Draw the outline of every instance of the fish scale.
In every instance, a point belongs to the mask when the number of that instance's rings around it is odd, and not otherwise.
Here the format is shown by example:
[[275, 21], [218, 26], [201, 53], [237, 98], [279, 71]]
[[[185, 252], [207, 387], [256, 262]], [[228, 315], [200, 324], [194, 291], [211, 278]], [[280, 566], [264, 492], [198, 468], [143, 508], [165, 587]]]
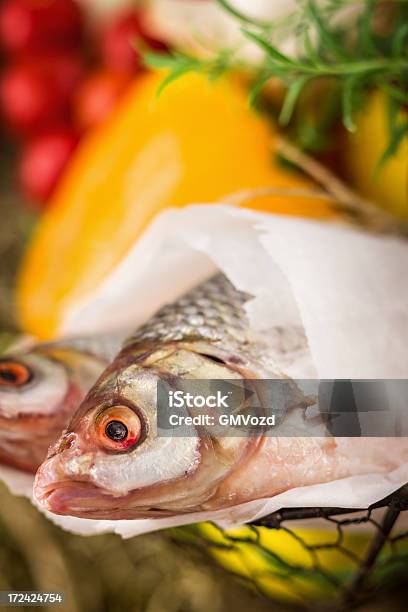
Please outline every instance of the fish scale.
[[127, 347], [147, 341], [169, 342], [173, 341], [192, 340], [231, 341], [235, 344], [245, 342], [248, 325], [248, 321], [243, 305], [252, 297], [248, 294], [237, 290], [223, 274], [218, 274], [191, 291], [172, 304], [163, 306], [148, 322], [138, 329], [126, 344]]

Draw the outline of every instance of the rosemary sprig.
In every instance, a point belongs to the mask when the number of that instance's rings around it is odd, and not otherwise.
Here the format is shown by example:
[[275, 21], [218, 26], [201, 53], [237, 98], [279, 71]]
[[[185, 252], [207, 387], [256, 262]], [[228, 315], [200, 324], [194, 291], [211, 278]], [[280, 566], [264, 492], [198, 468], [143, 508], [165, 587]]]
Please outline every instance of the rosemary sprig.
[[[286, 94], [279, 116], [280, 125], [287, 126], [292, 122], [299, 98], [310, 84], [320, 79], [327, 79], [334, 82], [339, 93], [341, 118], [346, 129], [352, 132], [356, 130], [355, 115], [360, 109], [366, 93], [375, 88], [382, 90], [390, 101], [388, 108], [389, 142], [380, 163], [384, 162], [397, 151], [402, 140], [408, 133], [407, 109], [408, 105], [408, 0], [398, 0], [383, 2], [379, 0], [324, 0], [317, 5], [315, 0], [298, 0], [299, 6], [296, 13], [272, 23], [247, 16], [232, 6], [228, 0], [217, 0], [220, 7], [238, 21], [244, 36], [263, 51], [264, 59], [261, 65], [253, 69], [254, 75], [253, 84], [250, 94], [250, 101], [253, 105], [266, 84], [272, 79], [279, 79], [285, 84]], [[237, 49], [227, 49], [209, 59], [202, 59], [178, 52], [166, 57], [149, 54], [145, 58], [149, 66], [167, 68], [171, 72], [162, 85], [161, 89], [178, 77], [190, 71], [203, 72], [214, 78], [228, 70], [237, 68]], [[290, 32], [297, 36], [298, 50], [294, 55], [286, 54], [274, 41], [280, 30], [287, 26], [292, 24]], [[351, 19], [340, 18], [347, 7], [357, 14]], [[385, 18], [379, 19], [379, 11], [389, 10]]]
[[[214, 80], [232, 67], [234, 51], [226, 50], [221, 52], [216, 56], [206, 60], [189, 55], [180, 51], [176, 51], [170, 54], [160, 54], [152, 52], [147, 52], [143, 55], [146, 66], [156, 69], [165, 69], [169, 70], [169, 74], [163, 79], [158, 90], [158, 96], [171, 83], [180, 77], [190, 72], [196, 72], [205, 73], [210, 80]], [[234, 66], [239, 67], [238, 61]]]

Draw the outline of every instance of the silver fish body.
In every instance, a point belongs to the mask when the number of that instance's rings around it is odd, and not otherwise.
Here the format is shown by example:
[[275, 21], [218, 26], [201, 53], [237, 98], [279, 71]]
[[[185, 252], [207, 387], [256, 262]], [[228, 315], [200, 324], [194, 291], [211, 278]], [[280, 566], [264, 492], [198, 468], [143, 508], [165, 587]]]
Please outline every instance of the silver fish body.
[[[198, 511], [217, 510], [255, 499], [269, 497], [293, 487], [329, 481], [355, 474], [389, 470], [408, 460], [408, 444], [404, 441], [388, 441], [379, 446], [378, 440], [328, 438], [320, 436], [305, 438], [303, 425], [305, 410], [311, 402], [294, 384], [290, 386], [288, 418], [292, 429], [289, 437], [267, 437], [260, 432], [256, 435], [224, 436], [193, 428], [189, 436], [159, 436], [157, 426], [157, 387], [159, 382], [193, 380], [242, 380], [283, 378], [275, 360], [296, 348], [291, 329], [288, 343], [282, 330], [262, 338], [256, 337], [250, 328], [244, 307], [250, 296], [235, 289], [224, 276], [219, 275], [196, 288], [173, 304], [162, 308], [153, 318], [133, 334], [90, 392], [73, 418], [66, 432], [50, 451], [50, 455], [38, 471], [34, 489], [37, 500], [54, 513], [97, 519], [127, 519], [168, 516]], [[391, 442], [394, 448], [392, 458], [388, 448]], [[305, 341], [299, 333], [299, 347]]]

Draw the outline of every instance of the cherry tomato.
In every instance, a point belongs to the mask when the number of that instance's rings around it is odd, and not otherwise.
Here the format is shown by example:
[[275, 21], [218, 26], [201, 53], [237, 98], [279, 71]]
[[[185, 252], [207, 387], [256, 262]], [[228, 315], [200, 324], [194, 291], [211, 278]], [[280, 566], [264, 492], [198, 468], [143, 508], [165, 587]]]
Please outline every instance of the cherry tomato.
[[130, 76], [123, 72], [119, 73], [107, 69], [99, 70], [89, 75], [82, 83], [75, 98], [74, 109], [75, 122], [80, 130], [85, 130], [91, 128], [104, 122], [116, 107], [123, 95], [130, 82]]
[[42, 61], [36, 63], [43, 72], [48, 78], [53, 80], [57, 89], [64, 98], [68, 100], [76, 90], [79, 83], [84, 77], [86, 73], [86, 68], [84, 59], [82, 55], [78, 53], [63, 53], [59, 54], [53, 54], [47, 57], [44, 57]]
[[72, 49], [80, 45], [83, 35], [83, 18], [81, 10], [75, 0], [6, 0], [0, 10], [0, 41], [6, 51], [15, 54], [22, 54], [54, 51]]
[[143, 45], [155, 50], [165, 52], [168, 48], [164, 42], [157, 39], [154, 36], [149, 30], [144, 20], [144, 13], [141, 11], [125, 11], [119, 15], [108, 25], [103, 34], [102, 39], [102, 57], [106, 66], [115, 70], [122, 71], [134, 71], [142, 68], [142, 62], [140, 53], [136, 48], [138, 42]]
[[13, 64], [5, 70], [0, 83], [0, 100], [3, 113], [7, 124], [17, 133], [24, 136], [36, 134], [45, 129], [68, 120], [71, 99], [73, 92], [84, 73], [84, 68], [81, 58], [75, 54], [61, 54], [48, 57], [33, 58], [27, 61]]
[[79, 141], [77, 134], [68, 129], [60, 129], [41, 135], [29, 143], [23, 150], [20, 160], [18, 172], [20, 185], [24, 194], [28, 197], [33, 208], [41, 210], [47, 202], [52, 194], [65, 168]]

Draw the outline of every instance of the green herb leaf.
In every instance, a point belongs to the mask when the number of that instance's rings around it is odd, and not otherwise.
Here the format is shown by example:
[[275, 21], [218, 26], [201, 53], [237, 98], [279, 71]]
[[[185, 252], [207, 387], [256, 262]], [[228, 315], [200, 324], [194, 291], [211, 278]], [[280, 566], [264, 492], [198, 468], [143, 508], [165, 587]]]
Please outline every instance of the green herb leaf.
[[397, 87], [389, 84], [384, 84], [383, 89], [393, 100], [401, 106], [408, 105], [408, 90], [406, 93]]
[[157, 97], [159, 97], [164, 90], [173, 82], [179, 78], [187, 73], [190, 69], [186, 67], [178, 67], [172, 71], [169, 75], [164, 78], [157, 90]]
[[397, 126], [394, 126], [389, 143], [386, 149], [380, 159], [376, 168], [376, 172], [380, 171], [381, 169], [388, 160], [396, 154], [403, 140], [408, 134], [408, 120], [405, 120]]
[[244, 23], [258, 26], [262, 28], [266, 27], [267, 29], [271, 24], [262, 20], [257, 19], [247, 16], [243, 13], [230, 4], [227, 0], [216, 0], [219, 5], [222, 8], [233, 17]]
[[249, 105], [254, 106], [263, 88], [266, 84], [273, 76], [270, 72], [268, 72], [259, 78], [255, 82], [251, 88], [249, 94]]
[[378, 51], [372, 29], [373, 10], [377, 1], [378, 0], [366, 0], [364, 10], [363, 9], [357, 22], [358, 28], [359, 45], [365, 57], [375, 56], [378, 52]]
[[171, 69], [178, 62], [178, 58], [176, 56], [172, 55], [159, 54], [159, 53], [146, 52], [143, 56], [145, 66], [155, 69], [160, 69], [167, 68]]
[[284, 64], [293, 64], [293, 61], [287, 56], [282, 53], [262, 36], [257, 34], [252, 31], [246, 29], [242, 29], [243, 34], [250, 40], [255, 43], [266, 53], [268, 57], [277, 61]]
[[360, 81], [359, 77], [355, 75], [345, 78], [343, 82], [342, 95], [342, 109], [343, 123], [347, 130], [351, 132], [355, 132], [357, 128], [353, 118], [353, 109], [355, 108], [354, 103], [356, 91], [359, 85]]
[[319, 35], [321, 43], [324, 47], [332, 52], [334, 56], [343, 60], [347, 59], [348, 56], [343, 47], [339, 44], [334, 31], [330, 27], [324, 20], [321, 14], [317, 8], [313, 0], [310, 0], [307, 4], [306, 12], [317, 31]]
[[310, 32], [309, 28], [306, 28], [304, 34], [303, 43], [305, 51], [305, 54], [311, 64], [317, 66], [321, 63], [321, 59], [319, 56], [318, 52], [313, 43], [310, 36]]
[[286, 126], [289, 122], [291, 118], [297, 101], [301, 93], [305, 86], [312, 78], [308, 75], [302, 75], [292, 82], [292, 83], [289, 87], [286, 95], [284, 101], [279, 118], [280, 124]]
[[402, 56], [404, 51], [406, 52], [406, 48], [408, 44], [408, 23], [403, 23], [398, 28], [392, 41], [392, 46], [391, 50], [393, 56], [397, 58]]

